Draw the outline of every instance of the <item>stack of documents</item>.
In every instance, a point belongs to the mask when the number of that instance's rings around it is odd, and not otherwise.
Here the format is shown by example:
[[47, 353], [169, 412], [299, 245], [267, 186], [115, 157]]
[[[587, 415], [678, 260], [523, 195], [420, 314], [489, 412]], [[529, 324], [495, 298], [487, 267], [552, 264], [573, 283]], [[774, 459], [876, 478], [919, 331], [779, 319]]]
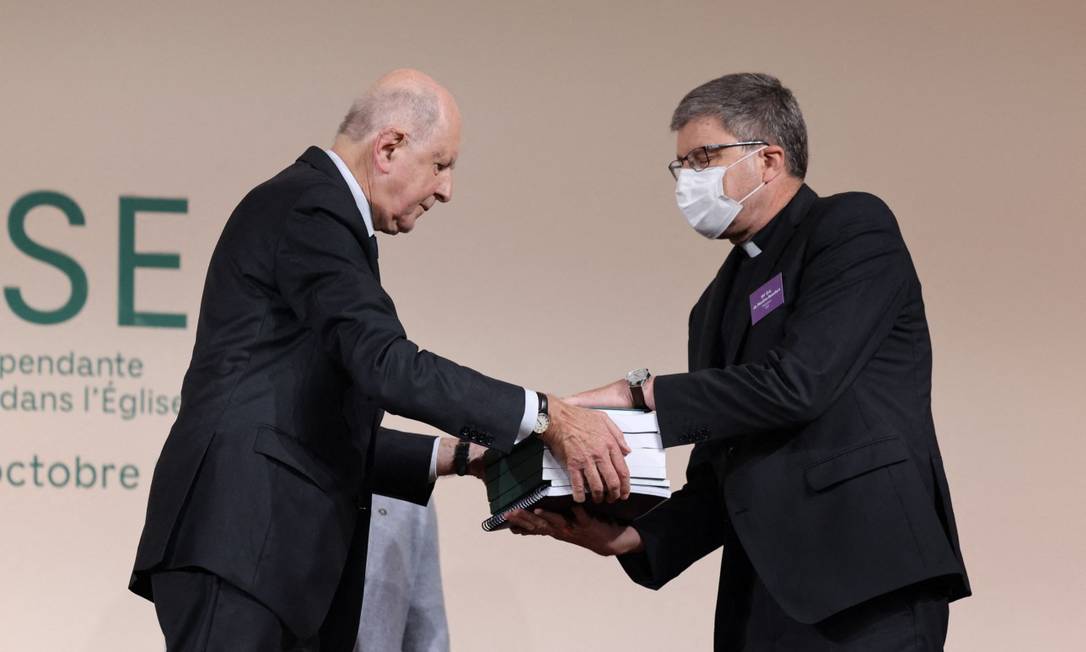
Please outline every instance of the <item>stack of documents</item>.
[[[517, 445], [509, 455], [488, 454], [485, 478], [491, 516], [482, 523], [483, 530], [492, 531], [506, 527], [506, 514], [516, 509], [541, 509], [567, 513], [572, 505], [572, 486], [567, 472], [538, 437], [531, 437]], [[621, 410], [601, 409], [623, 432], [631, 452], [625, 459], [631, 475], [631, 494], [629, 500], [610, 503], [592, 503], [590, 496], [584, 505], [589, 513], [623, 522], [630, 522], [670, 496], [670, 487], [666, 471], [666, 461], [655, 413], [635, 410]]]

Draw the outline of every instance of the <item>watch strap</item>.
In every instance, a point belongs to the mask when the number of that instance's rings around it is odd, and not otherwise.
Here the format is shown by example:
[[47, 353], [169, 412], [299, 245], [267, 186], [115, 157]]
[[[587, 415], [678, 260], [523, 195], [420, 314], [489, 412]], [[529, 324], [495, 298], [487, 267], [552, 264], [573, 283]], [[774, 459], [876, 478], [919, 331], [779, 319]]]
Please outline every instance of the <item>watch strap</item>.
[[468, 473], [470, 442], [466, 440], [460, 440], [456, 445], [454, 451], [453, 464], [455, 473], [459, 476], [463, 476]]
[[649, 409], [645, 400], [643, 385], [651, 378], [651, 374], [647, 368], [633, 370], [627, 374], [627, 381], [630, 390], [633, 407], [638, 409], [645, 410]]

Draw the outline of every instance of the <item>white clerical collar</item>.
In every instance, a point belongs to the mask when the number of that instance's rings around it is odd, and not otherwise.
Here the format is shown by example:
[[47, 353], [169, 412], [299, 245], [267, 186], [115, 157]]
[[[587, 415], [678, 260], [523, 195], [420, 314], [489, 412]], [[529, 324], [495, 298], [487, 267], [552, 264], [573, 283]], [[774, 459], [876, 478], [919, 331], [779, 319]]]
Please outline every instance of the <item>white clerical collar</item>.
[[749, 258], [754, 258], [763, 252], [752, 239], [745, 242], [741, 243], [740, 247], [745, 251]]
[[333, 150], [327, 149], [325, 151], [340, 172], [347, 184], [356, 203], [368, 233], [368, 235], [373, 236], [374, 231], [369, 203], [356, 179], [350, 170], [341, 158]]

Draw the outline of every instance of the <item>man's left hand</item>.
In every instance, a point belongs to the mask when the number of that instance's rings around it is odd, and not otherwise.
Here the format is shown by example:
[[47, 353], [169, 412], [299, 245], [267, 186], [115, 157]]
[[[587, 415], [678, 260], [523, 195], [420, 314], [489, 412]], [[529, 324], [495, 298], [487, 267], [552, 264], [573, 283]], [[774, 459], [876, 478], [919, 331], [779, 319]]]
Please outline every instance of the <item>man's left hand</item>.
[[573, 516], [570, 520], [562, 515], [537, 509], [530, 513], [523, 510], [514, 510], [507, 518], [513, 533], [523, 535], [544, 535], [591, 550], [599, 555], [606, 556], [618, 555], [641, 551], [643, 546], [639, 533], [633, 527], [615, 524], [589, 516], [583, 507], [576, 505], [572, 508]]
[[469, 445], [468, 466], [468, 474], [485, 481], [485, 472], [486, 464], [484, 460], [484, 455], [488, 450], [486, 447], [473, 443]]

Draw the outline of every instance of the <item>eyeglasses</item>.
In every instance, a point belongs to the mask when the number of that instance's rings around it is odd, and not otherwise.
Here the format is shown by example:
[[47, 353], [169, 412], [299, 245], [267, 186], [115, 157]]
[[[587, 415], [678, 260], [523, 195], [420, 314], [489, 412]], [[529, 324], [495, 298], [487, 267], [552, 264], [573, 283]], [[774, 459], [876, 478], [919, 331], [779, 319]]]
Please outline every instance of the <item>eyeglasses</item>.
[[698, 172], [708, 168], [715, 152], [734, 147], [761, 145], [769, 145], [764, 141], [757, 140], [723, 144], [712, 144], [694, 148], [684, 156], [674, 160], [668, 165], [668, 170], [676, 181], [678, 177], [678, 171], [684, 167], [688, 167]]

